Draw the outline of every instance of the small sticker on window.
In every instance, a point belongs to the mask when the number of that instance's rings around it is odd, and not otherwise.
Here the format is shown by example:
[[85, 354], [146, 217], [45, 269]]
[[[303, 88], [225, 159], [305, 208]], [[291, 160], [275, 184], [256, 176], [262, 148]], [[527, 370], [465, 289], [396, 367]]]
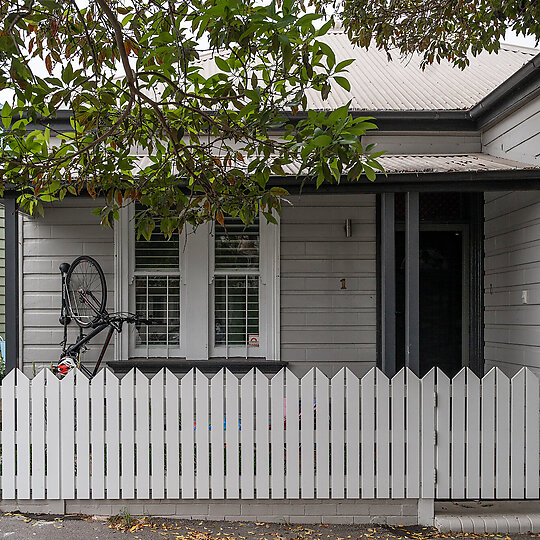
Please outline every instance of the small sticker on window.
[[257, 334], [249, 334], [248, 337], [248, 342], [249, 346], [258, 347], [259, 345], [259, 335]]

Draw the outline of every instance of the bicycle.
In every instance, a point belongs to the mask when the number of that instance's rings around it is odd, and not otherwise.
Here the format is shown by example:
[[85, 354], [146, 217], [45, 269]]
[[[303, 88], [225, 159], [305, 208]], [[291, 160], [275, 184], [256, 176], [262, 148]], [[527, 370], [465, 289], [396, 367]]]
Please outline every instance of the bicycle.
[[[53, 369], [57, 377], [63, 378], [73, 369], [78, 368], [91, 379], [96, 375], [115, 331], [121, 333], [124, 323], [149, 325], [150, 321], [130, 313], [108, 313], [106, 309], [107, 291], [105, 276], [100, 266], [94, 258], [86, 256], [81, 256], [74, 260], [71, 264], [63, 263], [59, 266], [62, 278], [62, 293], [60, 322], [63, 326], [64, 335], [61, 343], [62, 351], [59, 362]], [[109, 329], [106, 338], [93, 371], [86, 367], [81, 361], [81, 353], [87, 350], [87, 343], [106, 329]], [[68, 326], [73, 319], [79, 327], [79, 339], [73, 344], [68, 346]], [[84, 329], [93, 328], [88, 334], [84, 335]]]

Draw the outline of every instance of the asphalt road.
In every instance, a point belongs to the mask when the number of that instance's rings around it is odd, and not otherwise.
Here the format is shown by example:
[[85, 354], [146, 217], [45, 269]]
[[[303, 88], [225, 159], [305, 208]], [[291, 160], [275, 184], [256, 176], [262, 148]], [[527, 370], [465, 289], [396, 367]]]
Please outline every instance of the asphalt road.
[[[118, 518], [116, 524], [105, 518], [82, 516], [51, 516], [10, 513], [2, 513], [0, 517], [0, 539], [19, 540], [149, 540], [355, 540], [359, 539], [372, 540], [392, 540], [407, 539], [418, 540], [442, 538], [457, 538], [461, 539], [484, 538], [475, 534], [460, 535], [442, 535], [432, 528], [412, 527], [325, 525], [289, 525], [258, 523], [243, 523], [196, 521], [176, 521], [156, 518], [130, 521], [127, 528], [125, 520]], [[540, 537], [540, 535], [515, 535], [511, 537], [491, 534], [484, 537], [493, 540], [529, 540]]]

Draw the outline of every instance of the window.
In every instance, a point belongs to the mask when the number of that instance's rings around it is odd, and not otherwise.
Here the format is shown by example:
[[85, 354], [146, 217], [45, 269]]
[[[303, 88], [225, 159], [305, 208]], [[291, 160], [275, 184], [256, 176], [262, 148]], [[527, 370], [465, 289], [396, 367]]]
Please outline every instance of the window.
[[142, 238], [135, 240], [134, 283], [135, 307], [134, 311], [143, 317], [151, 321], [151, 325], [137, 325], [135, 336], [135, 347], [141, 350], [146, 349], [146, 355], [161, 353], [160, 349], [165, 348], [165, 353], [168, 357], [171, 348], [178, 349], [180, 344], [180, 240], [179, 235], [176, 231], [170, 240], [165, 238], [160, 232], [158, 223], [149, 242]]
[[227, 218], [222, 226], [218, 224], [204, 224], [195, 229], [187, 227], [183, 233], [167, 241], [157, 229], [150, 241], [136, 240], [133, 219], [136, 210], [131, 206], [123, 212], [119, 225], [115, 230], [115, 276], [116, 310], [136, 312], [152, 321], [151, 326], [142, 325], [120, 335], [117, 341], [116, 359], [143, 358], [186, 358], [190, 360], [203, 360], [211, 358], [241, 358], [256, 357], [271, 360], [279, 360], [279, 226], [268, 223], [263, 217], [246, 227], [239, 219]]
[[[259, 305], [260, 255], [260, 240], [259, 219], [247, 227], [238, 219], [226, 218], [223, 225], [216, 224], [214, 251], [214, 346], [225, 346], [224, 355], [229, 356], [230, 348], [241, 346], [252, 348], [259, 347]], [[245, 348], [245, 356], [249, 356], [249, 350]]]

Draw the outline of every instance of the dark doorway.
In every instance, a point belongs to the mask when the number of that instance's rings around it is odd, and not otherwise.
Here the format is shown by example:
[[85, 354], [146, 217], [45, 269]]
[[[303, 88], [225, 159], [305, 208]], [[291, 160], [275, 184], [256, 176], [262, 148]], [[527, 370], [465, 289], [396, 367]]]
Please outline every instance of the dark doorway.
[[[484, 347], [483, 328], [483, 193], [445, 193], [419, 192], [419, 259], [418, 308], [419, 314], [418, 335], [419, 362], [418, 373], [422, 376], [434, 366], [441, 368], [448, 376], [454, 376], [463, 366], [468, 366], [479, 376], [483, 376], [483, 352]], [[394, 308], [384, 314], [382, 300], [383, 296], [382, 283], [387, 276], [382, 261], [382, 195], [377, 198], [377, 250], [377, 365], [391, 375], [403, 366], [406, 360], [405, 349], [405, 285], [404, 278], [406, 198], [404, 193], [396, 193], [392, 236], [395, 240], [395, 267], [392, 276], [395, 281]], [[383, 317], [394, 315], [394, 332], [390, 338], [385, 337], [383, 330]], [[384, 339], [390, 339], [392, 347], [386, 347], [390, 353], [383, 364], [383, 343]]]
[[[467, 303], [467, 289], [463, 287], [468, 261], [465, 260], [467, 251], [463, 249], [466, 238], [462, 230], [428, 230], [420, 230], [419, 239], [419, 316], [419, 345], [420, 375], [422, 376], [433, 367], [438, 367], [451, 377], [455, 375], [466, 362], [464, 347], [466, 340], [465, 334], [468, 324], [463, 319], [468, 315], [464, 308]], [[405, 233], [399, 229], [396, 233], [396, 362], [398, 370], [405, 365]]]

